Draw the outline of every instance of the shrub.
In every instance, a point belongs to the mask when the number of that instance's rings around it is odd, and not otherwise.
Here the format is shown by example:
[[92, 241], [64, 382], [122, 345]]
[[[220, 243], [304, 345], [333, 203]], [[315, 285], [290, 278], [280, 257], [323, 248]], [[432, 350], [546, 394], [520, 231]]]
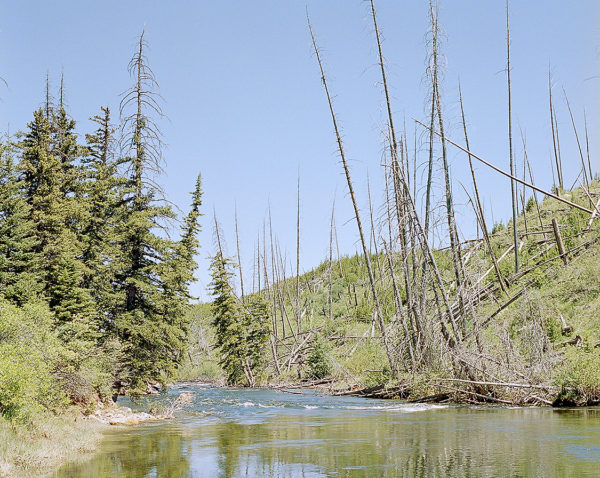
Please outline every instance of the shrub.
[[41, 304], [28, 304], [21, 308], [0, 302], [0, 414], [11, 420], [19, 422], [29, 422], [35, 414], [47, 409], [53, 409], [65, 403], [65, 397], [52, 376], [52, 365], [60, 348], [59, 341], [51, 331], [52, 316], [46, 306]]
[[331, 363], [328, 357], [329, 346], [320, 338], [314, 342], [311, 351], [308, 356], [308, 363], [309, 373], [312, 378], [319, 379], [324, 378], [331, 374]]
[[555, 380], [556, 385], [561, 387], [561, 392], [557, 398], [559, 404], [572, 405], [588, 405], [600, 403], [600, 356], [597, 351], [592, 348], [586, 348], [580, 349], [570, 348], [565, 351], [564, 360], [556, 375]]

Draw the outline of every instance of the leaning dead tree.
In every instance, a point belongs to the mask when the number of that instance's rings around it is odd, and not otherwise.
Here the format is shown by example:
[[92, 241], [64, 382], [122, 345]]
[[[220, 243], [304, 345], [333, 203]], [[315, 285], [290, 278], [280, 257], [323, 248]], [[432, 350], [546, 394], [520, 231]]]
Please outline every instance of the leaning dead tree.
[[[508, 128], [509, 150], [510, 173], [512, 177], [516, 176], [513, 151], [512, 124], [512, 109], [511, 86], [510, 46], [509, 8], [509, 0], [506, 0], [506, 21], [507, 43], [507, 79], [508, 101]], [[511, 178], [512, 221], [513, 239], [514, 250], [515, 272], [518, 272], [519, 266], [518, 244], [517, 229], [517, 206], [516, 187], [515, 180]]]
[[349, 192], [354, 209], [355, 217], [368, 274], [369, 282], [375, 306], [375, 310], [376, 320], [383, 338], [384, 345], [391, 370], [394, 374], [396, 371], [396, 363], [392, 348], [389, 342], [376, 284], [367, 243], [365, 237], [350, 172], [345, 153], [332, 100], [327, 83], [323, 65], [310, 20], [307, 12], [307, 21], [315, 54], [318, 64], [324, 89], [326, 94], [327, 99], [337, 144], [345, 175]]

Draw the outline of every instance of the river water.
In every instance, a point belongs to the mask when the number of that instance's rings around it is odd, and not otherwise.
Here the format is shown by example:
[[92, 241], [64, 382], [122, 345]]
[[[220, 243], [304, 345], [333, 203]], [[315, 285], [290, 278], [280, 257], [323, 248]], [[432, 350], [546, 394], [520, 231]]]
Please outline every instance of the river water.
[[[88, 461], [68, 464], [55, 473], [55, 477], [126, 477], [130, 478], [223, 477], [583, 477], [600, 477], [600, 408], [559, 410], [547, 408], [518, 408], [429, 405], [346, 397], [332, 397], [308, 390], [292, 393], [261, 389], [231, 389], [179, 383], [168, 392], [171, 399], [184, 391], [193, 393], [193, 402], [174, 419], [108, 431], [97, 454]], [[136, 407], [124, 400], [121, 404]], [[165, 400], [164, 395], [153, 400]]]

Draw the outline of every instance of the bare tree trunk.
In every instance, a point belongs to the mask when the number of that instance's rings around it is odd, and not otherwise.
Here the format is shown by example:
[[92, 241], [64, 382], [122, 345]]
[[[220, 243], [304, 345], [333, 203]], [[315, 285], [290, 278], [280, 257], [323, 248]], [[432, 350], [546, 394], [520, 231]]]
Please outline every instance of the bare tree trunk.
[[576, 140], [580, 156], [581, 161], [584, 180], [587, 188], [589, 189], [590, 180], [588, 177], [588, 173], [586, 169], [586, 166], [582, 149], [580, 142], [578, 133], [568, 98], [566, 92], [563, 87], [563, 92], [568, 109], [572, 125]]
[[329, 266], [328, 277], [329, 275], [328, 283], [328, 297], [329, 313], [329, 317], [330, 321], [333, 320], [333, 314], [332, 307], [333, 303], [332, 292], [332, 277], [333, 261], [332, 263], [333, 255], [333, 231], [334, 221], [335, 201], [335, 197], [332, 206], [331, 218], [330, 223], [329, 246]]
[[[544, 227], [539, 206], [539, 203], [537, 197], [537, 193], [534, 189], [533, 192], [533, 196], [537, 212], [538, 219], [539, 219], [540, 228], [543, 232], [544, 228]], [[529, 174], [530, 181], [533, 185], [534, 184], [534, 180], [530, 163], [529, 162], [527, 156], [525, 156], [525, 159], [527, 166]], [[544, 239], [546, 239], [546, 234], [544, 231], [543, 234]]]
[[584, 110], [584, 118], [585, 134], [586, 148], [588, 165], [589, 169], [589, 173], [590, 181], [593, 181], [594, 178], [590, 155], [590, 150], [588, 132], [587, 117], [585, 107]]
[[554, 111], [552, 101], [552, 92], [551, 77], [550, 66], [548, 72], [548, 81], [549, 103], [550, 118], [552, 134], [553, 148], [559, 185], [559, 190], [563, 190], [564, 188], [561, 163], [560, 165], [557, 144], [557, 133], [555, 130], [555, 124]]
[[442, 158], [445, 184], [446, 210], [449, 237], [457, 291], [463, 334], [466, 330], [466, 317], [464, 311], [464, 301], [462, 287], [462, 279], [463, 273], [460, 246], [454, 212], [450, 175], [447, 154], [442, 111], [439, 89], [437, 55], [438, 18], [437, 7], [436, 9], [430, 1], [430, 12], [432, 28], [432, 44], [433, 64], [432, 83], [435, 94], [438, 124], [442, 148]]
[[297, 331], [300, 332], [302, 328], [301, 320], [300, 301], [299, 291], [300, 287], [299, 269], [300, 263], [300, 177], [298, 173], [297, 190], [297, 213], [296, 236], [296, 311]]
[[218, 252], [220, 254], [222, 258], [224, 257], [223, 252], [220, 230], [218, 223], [216, 212], [216, 211], [213, 207], [213, 214], [215, 233], [215, 237], [217, 242]]
[[[271, 209], [269, 205], [269, 227], [270, 239], [271, 261], [271, 268], [272, 286], [273, 300], [274, 310], [276, 310], [278, 306], [278, 281], [276, 275], [275, 254], [274, 250], [273, 233], [272, 222]], [[285, 337], [286, 335], [285, 323], [283, 313], [281, 317], [282, 333], [282, 337]]]
[[241, 298], [243, 304], [245, 301], [244, 285], [243, 278], [242, 264], [240, 251], [239, 236], [238, 224], [237, 209], [237, 205], [235, 208], [235, 230], [236, 238], [237, 260], [239, 269], [239, 273], [241, 293]]
[[[475, 194], [476, 202], [476, 206], [480, 220], [481, 230], [487, 245], [494, 268], [497, 277], [502, 291], [506, 293], [506, 290], [504, 280], [498, 266], [494, 251], [490, 240], [487, 226], [477, 184], [476, 178], [470, 153], [467, 153]], [[466, 149], [470, 151], [464, 108], [461, 88], [459, 83], [459, 97]]]
[[350, 195], [352, 201], [358, 230], [364, 255], [372, 293], [375, 305], [375, 309], [387, 356], [392, 374], [395, 374], [397, 370], [391, 345], [389, 341], [376, 287], [375, 280], [364, 234], [361, 220], [348, 165], [346, 159], [342, 141], [337, 122], [322, 63], [310, 21], [307, 16], [308, 25], [310, 32], [313, 46], [319, 67], [323, 84], [326, 94], [339, 151]]
[[[507, 75], [508, 97], [508, 125], [509, 147], [510, 170], [511, 176], [515, 177], [515, 170], [513, 153], [512, 130], [512, 112], [511, 89], [510, 51], [510, 39], [509, 16], [509, 0], [506, 0], [506, 18], [507, 40]], [[515, 273], [518, 273], [519, 267], [518, 247], [517, 226], [517, 213], [516, 186], [515, 181], [511, 179], [512, 220], [513, 222], [513, 236], [515, 260]]]
[[558, 160], [560, 168], [561, 178], [562, 179], [564, 179], [562, 165], [562, 158], [560, 144], [560, 139], [559, 130], [556, 112], [555, 108], [554, 107], [553, 111], [555, 134], [556, 132], [556, 144], [558, 155]]

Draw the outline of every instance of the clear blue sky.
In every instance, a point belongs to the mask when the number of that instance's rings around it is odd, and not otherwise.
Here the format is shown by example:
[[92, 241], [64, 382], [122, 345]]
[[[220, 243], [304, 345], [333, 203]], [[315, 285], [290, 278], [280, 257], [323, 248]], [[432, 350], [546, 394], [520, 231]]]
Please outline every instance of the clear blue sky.
[[[382, 201], [381, 130], [385, 122], [374, 40], [367, 3], [359, 0], [172, 1], [0, 1], [0, 74], [9, 84], [0, 88], [0, 131], [23, 129], [42, 100], [46, 71], [55, 88], [64, 69], [68, 105], [82, 135], [93, 128], [87, 118], [97, 113], [101, 105], [110, 105], [116, 114], [120, 93], [131, 84], [126, 67], [142, 27], [150, 46], [148, 57], [160, 83], [167, 119], [161, 122], [165, 140], [166, 175], [161, 180], [171, 201], [186, 211], [197, 171], [204, 175], [204, 227], [196, 293], [206, 297], [208, 256], [214, 252], [211, 223], [213, 206], [225, 231], [230, 255], [235, 253], [233, 229], [234, 206], [237, 202], [244, 267], [249, 274], [257, 233], [271, 204], [274, 230], [289, 262], [295, 262], [295, 190], [298, 170], [301, 177], [302, 213], [301, 268], [308, 271], [327, 255], [331, 201], [337, 195], [336, 217], [342, 252], [351, 253], [357, 249], [357, 236], [323, 92], [306, 25], [305, 6], [309, 9], [326, 64], [363, 213], [367, 213], [366, 180], [368, 170], [375, 203]], [[552, 180], [549, 165], [551, 141], [547, 101], [547, 71], [551, 63], [566, 178], [572, 181], [578, 170], [579, 158], [561, 88], [567, 91], [581, 135], [583, 131], [583, 107], [587, 111], [594, 170], [599, 171], [600, 9], [597, 0], [512, 1], [511, 12], [513, 102], [516, 158], [523, 158], [518, 126], [526, 133], [529, 157], [538, 185], [550, 187]], [[441, 0], [440, 20], [446, 35], [442, 48], [446, 59], [443, 99], [449, 136], [462, 142], [457, 85], [461, 80], [473, 151], [508, 170], [504, 1]], [[425, 0], [377, 1], [398, 124], [405, 120], [411, 138], [414, 117], [425, 118], [427, 86], [425, 76], [427, 9]], [[488, 218], [498, 220], [509, 217], [509, 182], [478, 166]], [[459, 221], [465, 237], [474, 232], [473, 218], [456, 181]], [[465, 155], [451, 148], [453, 177], [467, 183]]]

